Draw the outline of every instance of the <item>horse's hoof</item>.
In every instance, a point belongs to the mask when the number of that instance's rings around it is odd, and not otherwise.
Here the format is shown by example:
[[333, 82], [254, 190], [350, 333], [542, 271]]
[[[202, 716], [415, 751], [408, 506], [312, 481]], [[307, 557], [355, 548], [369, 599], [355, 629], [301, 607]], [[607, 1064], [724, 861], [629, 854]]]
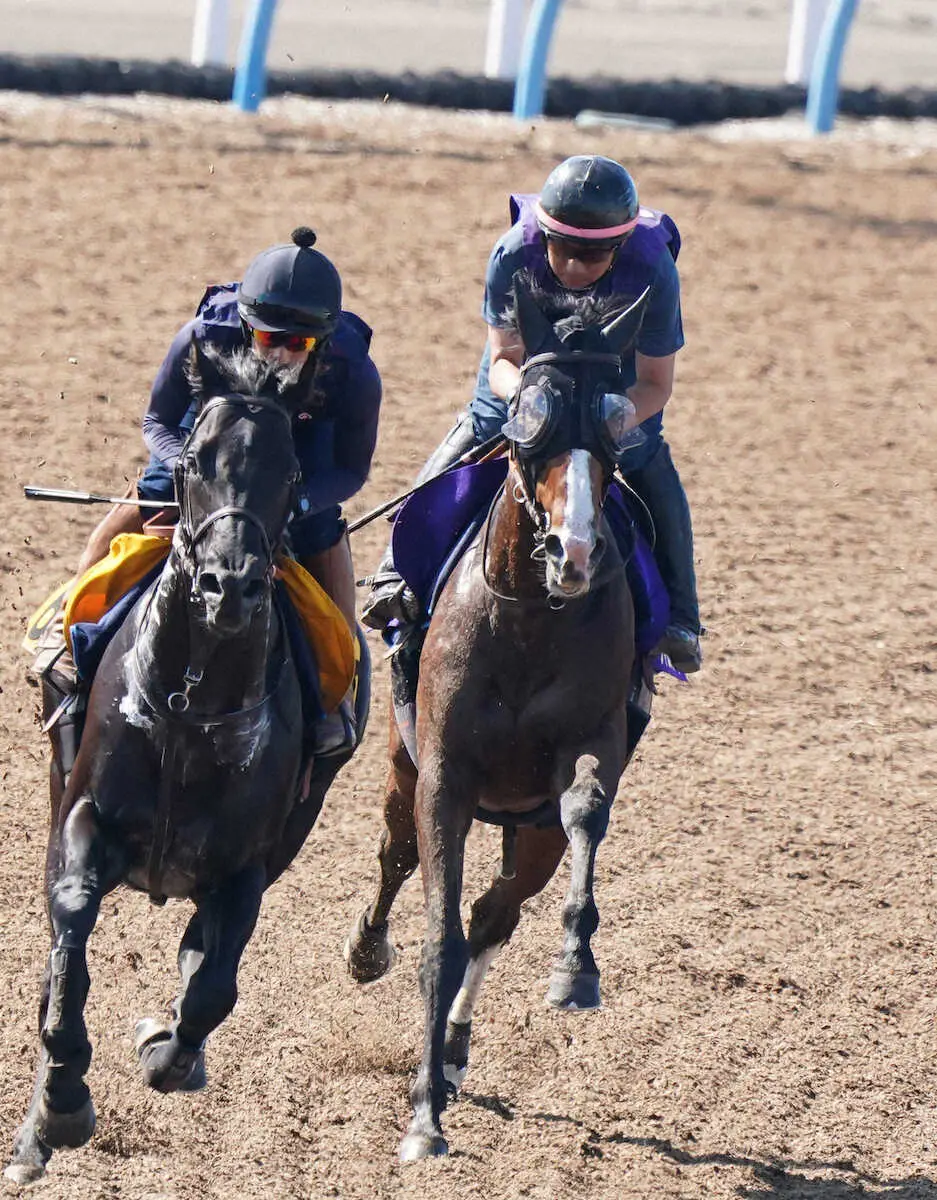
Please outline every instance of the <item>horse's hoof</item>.
[[359, 983], [373, 982], [385, 975], [396, 962], [396, 953], [388, 935], [388, 923], [371, 927], [363, 911], [354, 923], [344, 946], [343, 954], [349, 973]]
[[38, 1138], [51, 1150], [66, 1148], [77, 1148], [88, 1142], [94, 1133], [96, 1117], [90, 1096], [79, 1109], [68, 1113], [59, 1112], [49, 1107], [44, 1100], [40, 1102], [37, 1115], [36, 1129]]
[[571, 1011], [596, 1009], [601, 1007], [599, 974], [573, 973], [557, 970], [552, 973], [546, 1001], [555, 1008]]
[[448, 1144], [442, 1135], [428, 1135], [424, 1133], [412, 1133], [408, 1132], [400, 1143], [399, 1154], [399, 1160], [403, 1163], [419, 1161], [428, 1158], [444, 1156], [448, 1154]]
[[164, 1094], [178, 1091], [189, 1092], [201, 1090], [207, 1083], [203, 1048], [193, 1049], [182, 1045], [171, 1028], [150, 1017], [137, 1022], [135, 1029], [135, 1047], [141, 1062], [144, 1078], [147, 1085]]

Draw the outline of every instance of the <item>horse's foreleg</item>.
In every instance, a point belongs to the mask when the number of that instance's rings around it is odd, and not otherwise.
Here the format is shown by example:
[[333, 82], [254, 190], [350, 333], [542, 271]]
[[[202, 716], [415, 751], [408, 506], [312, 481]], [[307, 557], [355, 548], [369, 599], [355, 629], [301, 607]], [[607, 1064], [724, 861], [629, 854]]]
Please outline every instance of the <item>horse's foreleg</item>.
[[398, 734], [394, 733], [391, 740], [391, 769], [383, 808], [384, 828], [381, 835], [378, 854], [381, 878], [375, 897], [370, 906], [359, 914], [345, 943], [344, 955], [350, 974], [360, 983], [371, 982], [383, 976], [393, 964], [396, 955], [389, 936], [388, 919], [392, 905], [405, 881], [412, 875], [419, 863], [416, 827], [414, 819], [414, 797], [417, 773]]
[[87, 942], [95, 924], [103, 896], [116, 879], [116, 870], [106, 875], [106, 856], [95, 809], [87, 797], [74, 806], [65, 821], [58, 840], [60, 869], [49, 871], [49, 910], [54, 940], [45, 976], [40, 1013], [41, 1056], [33, 1096], [27, 1115], [15, 1138], [13, 1157], [5, 1173], [20, 1184], [41, 1176], [54, 1148], [82, 1146], [92, 1135], [96, 1118], [85, 1079], [92, 1053], [83, 1016], [90, 982], [86, 958]]
[[201, 899], [183, 938], [178, 958], [182, 987], [174, 1006], [174, 1020], [167, 1026], [149, 1018], [137, 1023], [136, 1042], [147, 1084], [159, 1091], [196, 1090], [205, 1084], [204, 1045], [209, 1034], [229, 1015], [237, 1000], [237, 975], [240, 959], [254, 929], [266, 884], [266, 872], [261, 864], [253, 864]]
[[515, 871], [510, 878], [498, 874], [488, 889], [473, 905], [468, 934], [469, 960], [461, 986], [448, 1016], [444, 1054], [444, 1070], [447, 1081], [455, 1088], [460, 1087], [467, 1069], [473, 1012], [483, 981], [494, 958], [510, 938], [520, 919], [521, 907], [525, 901], [542, 890], [554, 873], [566, 849], [567, 840], [562, 828], [521, 827], [517, 832]]
[[473, 803], [461, 797], [452, 779], [448, 778], [418, 793], [416, 811], [420, 856], [422, 863], [427, 922], [420, 969], [420, 980], [425, 1012], [423, 1057], [410, 1092], [414, 1115], [398, 1151], [403, 1162], [449, 1153], [439, 1120], [449, 1094], [444, 1072], [444, 1052], [447, 1018], [465, 973], [468, 951], [460, 913], [465, 838], [472, 822]]
[[597, 849], [607, 830], [613, 797], [600, 780], [598, 760], [592, 755], [582, 755], [576, 760], [574, 781], [560, 797], [561, 820], [571, 848], [571, 878], [563, 913], [564, 935], [563, 948], [553, 970], [547, 996], [548, 1002], [555, 1007], [569, 1009], [590, 1009], [600, 1006], [599, 971], [591, 949], [591, 939], [600, 921], [593, 894], [595, 861]]

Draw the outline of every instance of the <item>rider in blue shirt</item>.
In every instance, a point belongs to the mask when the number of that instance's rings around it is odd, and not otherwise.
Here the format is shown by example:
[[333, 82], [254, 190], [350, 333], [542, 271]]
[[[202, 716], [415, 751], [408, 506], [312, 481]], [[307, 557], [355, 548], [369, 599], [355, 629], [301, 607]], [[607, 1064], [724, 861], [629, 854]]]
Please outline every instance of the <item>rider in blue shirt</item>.
[[[340, 504], [355, 494], [366, 481], [376, 443], [381, 395], [381, 379], [368, 353], [372, 330], [357, 316], [341, 309], [342, 283], [333, 263], [313, 247], [316, 235], [307, 228], [294, 230], [292, 243], [269, 248], [251, 262], [240, 283], [208, 288], [195, 316], [178, 331], [156, 376], [143, 422], [143, 436], [152, 458], [135, 488], [141, 500], [173, 499], [173, 469], [195, 417], [195, 408], [185, 368], [192, 339], [227, 351], [248, 347], [260, 357], [298, 370], [311, 354], [318, 360], [310, 404], [293, 419], [294, 442], [301, 470], [297, 508], [288, 530], [293, 550], [344, 613], [353, 632], [355, 627], [354, 573]], [[104, 556], [115, 533], [140, 529], [140, 509], [122, 504], [107, 515], [91, 536], [78, 568], [81, 572]]]
[[[174, 494], [173, 469], [196, 414], [185, 367], [192, 339], [228, 351], [246, 347], [261, 358], [298, 371], [311, 355], [317, 363], [310, 401], [293, 419], [294, 443], [301, 470], [296, 510], [288, 528], [293, 553], [337, 604], [355, 635], [355, 574], [341, 504], [360, 490], [368, 475], [376, 442], [382, 390], [378, 370], [368, 354], [372, 331], [356, 314], [342, 310], [342, 285], [338, 271], [326, 256], [313, 248], [317, 235], [302, 226], [293, 232], [291, 242], [264, 250], [249, 264], [240, 283], [210, 287], [193, 318], [178, 331], [156, 376], [143, 422], [143, 436], [152, 458], [135, 486], [139, 499], [172, 501]], [[132, 504], [116, 505], [93, 531], [78, 565], [79, 575], [105, 556], [117, 533], [142, 531], [142, 511]], [[349, 712], [333, 723], [337, 750], [347, 745]], [[330, 749], [323, 742], [317, 749], [320, 754]]]
[[[559, 297], [571, 291], [630, 303], [649, 287], [644, 319], [634, 347], [622, 361], [623, 388], [634, 406], [643, 437], [637, 447], [627, 449], [618, 466], [649, 509], [656, 528], [655, 556], [671, 598], [671, 621], [657, 649], [685, 672], [697, 671], [701, 665], [699, 612], [696, 592], [691, 521], [686, 497], [663, 435], [663, 410], [671, 396], [676, 352], [684, 345], [676, 258], [680, 244], [678, 229], [667, 215], [639, 207], [635, 184], [622, 165], [601, 156], [576, 156], [563, 161], [548, 177], [539, 196], [512, 196], [512, 226], [497, 242], [489, 258], [482, 311], [489, 332], [470, 406], [424, 466], [417, 481], [421, 482], [451, 465], [470, 448], [498, 434], [507, 420], [526, 351], [512, 317], [514, 276], [523, 269], [545, 293]], [[387, 552], [374, 576], [361, 620], [378, 629], [394, 618], [410, 622], [418, 617], [415, 601], [394, 570], [392, 558]]]

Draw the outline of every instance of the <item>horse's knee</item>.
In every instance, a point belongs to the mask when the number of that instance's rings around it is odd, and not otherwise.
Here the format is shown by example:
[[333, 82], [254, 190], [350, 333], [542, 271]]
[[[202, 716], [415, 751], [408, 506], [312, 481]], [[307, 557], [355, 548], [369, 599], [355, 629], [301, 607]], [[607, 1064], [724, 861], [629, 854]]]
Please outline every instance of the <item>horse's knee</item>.
[[578, 834], [585, 834], [589, 839], [600, 840], [606, 833], [610, 816], [611, 798], [597, 776], [598, 762], [592, 755], [583, 755], [577, 760], [574, 780], [560, 798], [560, 811], [562, 824], [567, 837], [571, 839]]

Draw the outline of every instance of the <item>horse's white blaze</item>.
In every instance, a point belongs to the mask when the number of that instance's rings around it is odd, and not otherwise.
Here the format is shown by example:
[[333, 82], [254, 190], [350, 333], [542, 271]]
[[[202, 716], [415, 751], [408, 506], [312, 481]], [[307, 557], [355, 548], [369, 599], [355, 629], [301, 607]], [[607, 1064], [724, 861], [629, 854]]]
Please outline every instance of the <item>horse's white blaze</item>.
[[562, 550], [559, 566], [567, 561], [583, 577], [588, 578], [590, 562], [596, 543], [596, 524], [591, 473], [592, 456], [585, 449], [573, 449], [570, 454], [565, 476], [566, 498], [564, 518], [561, 524], [551, 526], [551, 533], [559, 539]]
[[455, 1024], [466, 1024], [470, 1022], [478, 995], [491, 963], [500, 951], [501, 946], [494, 946], [484, 951], [475, 958], [471, 959], [464, 975], [463, 982], [450, 1010], [448, 1020]]

